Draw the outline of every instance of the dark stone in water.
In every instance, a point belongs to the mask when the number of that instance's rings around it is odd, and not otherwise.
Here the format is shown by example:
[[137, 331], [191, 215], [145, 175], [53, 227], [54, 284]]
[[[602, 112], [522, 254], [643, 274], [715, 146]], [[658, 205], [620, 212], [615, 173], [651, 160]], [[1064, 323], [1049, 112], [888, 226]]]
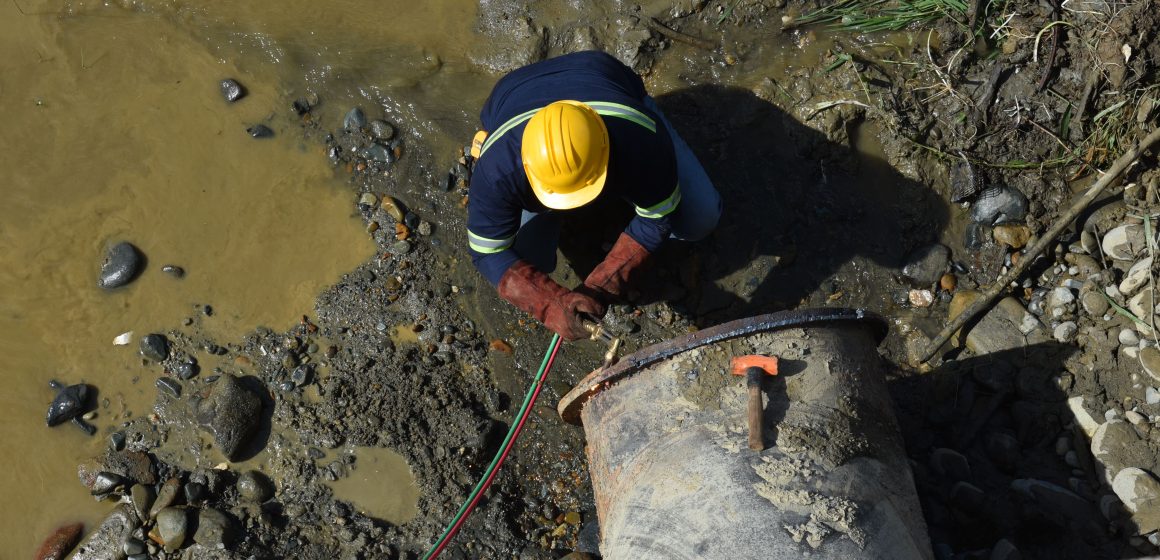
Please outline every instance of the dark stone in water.
[[111, 434], [110, 437], [110, 444], [111, 448], [115, 451], [120, 451], [125, 448], [126, 440], [126, 436], [124, 432], [117, 431]]
[[47, 425], [51, 427], [76, 418], [86, 411], [90, 392], [89, 386], [85, 384], [74, 384], [66, 387], [55, 381], [51, 381], [50, 386], [58, 391], [47, 412], [46, 421]]
[[213, 386], [208, 397], [197, 404], [197, 421], [203, 428], [212, 434], [215, 444], [228, 460], [235, 460], [245, 445], [249, 443], [259, 425], [262, 408], [261, 400], [235, 376], [227, 374], [222, 376]]
[[60, 527], [44, 541], [33, 557], [37, 560], [63, 560], [79, 541], [83, 533], [83, 524], [78, 523]]
[[132, 281], [140, 271], [143, 259], [141, 254], [136, 247], [127, 242], [120, 242], [110, 248], [101, 267], [98, 284], [101, 288], [110, 289], [120, 287]]
[[254, 138], [266, 138], [274, 136], [274, 131], [268, 127], [262, 124], [257, 124], [247, 128], [247, 132]]
[[299, 98], [292, 103], [292, 109], [296, 114], [300, 116], [305, 114], [311, 111], [312, 107], [309, 101], [305, 98]]
[[180, 396], [182, 389], [181, 385], [175, 380], [167, 377], [163, 377], [156, 380], [155, 384], [159, 389], [175, 398]]
[[972, 220], [977, 223], [988, 225], [995, 225], [1005, 223], [1022, 221], [1026, 216], [1028, 208], [1028, 202], [1025, 196], [1016, 189], [1004, 186], [986, 188], [978, 196], [972, 208]]
[[379, 141], [387, 141], [394, 137], [396, 132], [394, 127], [388, 123], [382, 120], [374, 120], [370, 122], [370, 131], [372, 136]]
[[220, 88], [223, 96], [227, 102], [236, 102], [246, 95], [245, 89], [235, 79], [225, 79], [220, 82]]
[[354, 131], [366, 126], [367, 124], [367, 119], [361, 108], [356, 107], [352, 109], [344, 116], [343, 127], [348, 130]]
[[154, 333], [144, 336], [140, 343], [139, 351], [141, 356], [160, 363], [169, 357], [169, 348], [168, 341], [164, 335]]
[[420, 218], [415, 214], [411, 212], [407, 212], [405, 215], [404, 222], [407, 227], [413, 230], [417, 229], [420, 224]]
[[374, 144], [360, 151], [360, 156], [368, 160], [389, 164], [394, 162], [395, 160], [393, 153], [385, 147], [378, 144]]
[[190, 482], [185, 484], [184, 489], [185, 498], [187, 504], [193, 504], [201, 501], [206, 498], [208, 493], [205, 485], [197, 482]]
[[204, 305], [202, 311], [205, 316], [212, 316], [214, 312], [214, 311], [212, 306], [207, 304], [208, 305]]
[[185, 271], [182, 267], [174, 265], [164, 265], [161, 270], [165, 273], [175, 278], [179, 279], [184, 277]]
[[193, 377], [199, 372], [199, 367], [195, 358], [189, 357], [172, 367], [172, 373], [180, 379], [185, 380], [191, 379]]

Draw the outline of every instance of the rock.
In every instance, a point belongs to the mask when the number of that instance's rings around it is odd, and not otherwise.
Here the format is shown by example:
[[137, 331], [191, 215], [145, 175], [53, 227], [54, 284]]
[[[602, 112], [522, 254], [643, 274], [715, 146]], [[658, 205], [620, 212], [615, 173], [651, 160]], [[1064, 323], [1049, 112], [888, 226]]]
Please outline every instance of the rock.
[[913, 307], [919, 308], [923, 308], [931, 306], [934, 300], [934, 295], [930, 290], [922, 289], [909, 290], [908, 296], [908, 300]]
[[1100, 425], [1091, 441], [1091, 455], [1098, 463], [1097, 470], [1102, 471], [1103, 478], [1110, 485], [1114, 477], [1121, 469], [1134, 465], [1151, 465], [1153, 460], [1147, 445], [1141, 444], [1137, 431], [1128, 423], [1121, 420], [1113, 420]]
[[58, 391], [50, 405], [46, 414], [46, 425], [52, 427], [68, 421], [73, 420], [85, 412], [89, 405], [90, 387], [86, 384], [77, 384], [65, 386], [53, 380], [49, 385]]
[[1153, 259], [1149, 257], [1135, 263], [1128, 271], [1123, 279], [1117, 287], [1124, 296], [1130, 296], [1148, 283], [1151, 277], [1151, 271]]
[[1002, 186], [987, 188], [980, 193], [972, 208], [972, 220], [977, 223], [991, 225], [1022, 221], [1026, 215], [1028, 207], [1028, 202], [1025, 196], [1019, 191], [1013, 188]]
[[421, 221], [418, 225], [416, 229], [419, 235], [426, 236], [430, 236], [433, 232], [433, 227], [431, 223], [427, 221]]
[[1112, 229], [1103, 237], [1102, 248], [1105, 255], [1116, 260], [1133, 260], [1146, 249], [1146, 240], [1143, 226], [1139, 224], [1126, 224]]
[[1073, 341], [1078, 330], [1078, 325], [1073, 321], [1066, 321], [1056, 326], [1053, 331], [1053, 336], [1058, 342], [1067, 343]]
[[932, 451], [930, 458], [930, 465], [933, 471], [939, 475], [947, 478], [952, 481], [969, 481], [971, 478], [971, 470], [966, 457], [956, 451], [945, 448], [939, 448]]
[[1145, 394], [1146, 398], [1145, 400], [1147, 404], [1156, 404], [1160, 403], [1160, 391], [1150, 386], [1146, 388]]
[[1142, 426], [1147, 422], [1147, 418], [1143, 415], [1138, 412], [1131, 410], [1125, 411], [1125, 419], [1134, 425], [1138, 426]]
[[270, 480], [262, 473], [258, 471], [251, 470], [240, 475], [236, 484], [238, 492], [240, 497], [246, 500], [257, 503], [262, 503], [267, 501], [274, 496], [274, 489]]
[[128, 284], [137, 276], [141, 269], [144, 260], [138, 249], [133, 245], [127, 242], [120, 242], [111, 247], [107, 252], [99, 274], [98, 285], [105, 289], [113, 289]]
[[1047, 304], [1049, 308], [1056, 308], [1067, 307], [1076, 300], [1075, 296], [1070, 289], [1063, 287], [1057, 287], [1050, 291], [1047, 298]]
[[390, 253], [399, 255], [406, 254], [410, 252], [412, 247], [408, 241], [403, 240], [393, 243], [388, 249]]
[[233, 79], [225, 79], [220, 82], [221, 92], [226, 101], [231, 103], [239, 100], [245, 96], [246, 92], [239, 82]]
[[122, 550], [126, 556], [131, 557], [138, 555], [146, 555], [147, 547], [143, 541], [132, 536], [128, 536], [122, 544]]
[[[1018, 300], [1012, 297], [1006, 297], [980, 318], [976, 325], [967, 332], [965, 341], [968, 348], [980, 355], [1008, 350], [1049, 341], [1048, 333], [1039, 320], [1029, 313]], [[948, 320], [954, 318], [956, 310], [955, 300], [969, 291], [961, 290], [956, 293], [951, 305], [951, 309]]]
[[169, 370], [170, 373], [183, 380], [188, 380], [195, 376], [199, 371], [199, 368], [196, 359], [192, 357], [188, 357], [183, 360], [173, 365]]
[[122, 548], [123, 536], [134, 529], [137, 525], [137, 520], [128, 504], [119, 504], [85, 540], [77, 548], [70, 560], [107, 560], [111, 558], [118, 558], [122, 556]]
[[225, 513], [217, 509], [206, 507], [199, 512], [197, 529], [193, 537], [195, 542], [204, 546], [212, 548], [229, 548], [233, 543], [234, 532], [233, 527], [233, 520]]
[[169, 357], [169, 347], [167, 338], [164, 335], [155, 333], [147, 335], [141, 339], [139, 350], [140, 356], [160, 363]]
[[377, 141], [384, 142], [391, 140], [395, 134], [395, 128], [390, 124], [384, 121], [376, 119], [371, 121], [369, 125], [370, 133]]
[[155, 383], [156, 387], [165, 393], [175, 398], [181, 396], [182, 388], [179, 382], [171, 378], [165, 377], [157, 379]]
[[116, 473], [105, 471], [100, 471], [96, 476], [90, 488], [91, 494], [99, 498], [105, 497], [123, 488], [129, 481], [124, 477]]
[[1112, 482], [1112, 488], [1132, 517], [1132, 521], [1136, 526], [1135, 534], [1146, 534], [1160, 529], [1160, 484], [1152, 474], [1140, 468], [1131, 467], [1123, 469], [1116, 474]]
[[904, 276], [919, 286], [926, 287], [930, 286], [937, 282], [946, 269], [950, 254], [949, 249], [941, 244], [934, 244], [912, 253], [907, 257], [906, 262], [902, 270]]
[[1094, 401], [1087, 397], [1081, 396], [1078, 396], [1067, 399], [1067, 404], [1070, 411], [1075, 420], [1076, 424], [1088, 439], [1093, 438], [1097, 430], [1102, 423], [1098, 420], [1094, 412], [1096, 409], [1097, 405]]
[[1031, 230], [1026, 225], [1018, 224], [1002, 224], [994, 227], [992, 234], [995, 242], [1012, 248], [1017, 250], [1023, 248], [1028, 242], [1031, 236]]
[[178, 495], [181, 490], [181, 482], [176, 478], [169, 478], [160, 488], [152, 505], [149, 510], [148, 516], [151, 520], [156, 517], [160, 511], [170, 506], [175, 502]]
[[1039, 505], [1041, 513], [1063, 525], [1067, 525], [1070, 521], [1085, 520], [1090, 520], [1093, 512], [1090, 504], [1082, 497], [1067, 489], [1045, 481], [1034, 479], [1017, 479], [1011, 482], [1012, 489], [1024, 496], [1033, 500]]
[[216, 446], [231, 461], [236, 459], [242, 449], [250, 440], [258, 428], [262, 407], [261, 399], [249, 389], [235, 376], [225, 373], [213, 385], [208, 396], [197, 404], [197, 420], [201, 426], [212, 434]]
[[1119, 331], [1117, 338], [1120, 344], [1124, 346], [1137, 346], [1140, 341], [1139, 337], [1135, 330], [1129, 328], [1125, 328]]
[[1130, 312], [1143, 322], [1150, 323], [1149, 319], [1154, 312], [1153, 310], [1156, 302], [1153, 296], [1153, 292], [1152, 288], [1146, 288], [1134, 295], [1128, 302], [1127, 306]]
[[380, 199], [375, 193], [369, 192], [365, 192], [360, 197], [358, 202], [359, 206], [363, 207], [367, 210], [374, 209], [378, 204]]
[[1105, 297], [1099, 293], [1090, 291], [1083, 293], [1080, 299], [1084, 310], [1089, 316], [1096, 317], [1101, 317], [1109, 310], [1109, 304]]
[[258, 139], [268, 138], [274, 136], [274, 131], [264, 124], [256, 124], [246, 129], [248, 134], [252, 137]]
[[188, 519], [186, 510], [173, 507], [167, 507], [158, 512], [156, 519], [156, 525], [154, 529], [162, 544], [167, 552], [172, 552], [182, 547], [186, 538]]
[[185, 276], [185, 271], [182, 267], [174, 265], [166, 265], [161, 268], [162, 272], [174, 278], [180, 279]]
[[1153, 346], [1149, 346], [1139, 350], [1138, 357], [1141, 364], [1145, 372], [1149, 375], [1153, 382], [1160, 382], [1160, 349]]
[[952, 505], [968, 513], [977, 514], [981, 513], [986, 500], [986, 495], [984, 491], [977, 487], [965, 481], [959, 481], [954, 484], [950, 491], [950, 501]]
[[79, 541], [83, 533], [83, 523], [64, 525], [55, 530], [40, 546], [34, 556], [34, 560], [63, 560]]
[[1002, 470], [1008, 472], [1013, 472], [1018, 464], [1020, 453], [1020, 446], [1018, 440], [1014, 437], [1010, 435], [1002, 433], [992, 433], [987, 438], [985, 444], [988, 457]]
[[343, 126], [346, 130], [351, 131], [359, 130], [367, 125], [367, 119], [360, 107], [354, 107], [345, 116], [343, 122]]
[[1093, 258], [1089, 255], [1073, 253], [1068, 253], [1064, 255], [1064, 261], [1070, 266], [1076, 269], [1074, 275], [1082, 279], [1088, 279], [1094, 275], [1098, 275], [1103, 269], [1101, 265]]
[[188, 482], [183, 486], [186, 504], [194, 504], [203, 501], [207, 496], [207, 488], [204, 484], [197, 482]]
[[1097, 254], [1099, 248], [1099, 244], [1098, 240], [1094, 234], [1087, 230], [1082, 230], [1080, 240], [1081, 246], [1087, 254], [1092, 255]]
[[365, 159], [372, 161], [389, 164], [396, 161], [394, 154], [387, 148], [378, 144], [374, 144], [360, 151], [359, 155]]
[[992, 549], [988, 560], [1022, 560], [1021, 554], [1014, 544], [1005, 539], [1000, 539]]
[[136, 484], [130, 490], [130, 502], [134, 512], [139, 519], [145, 520], [151, 518], [150, 512], [154, 499], [154, 494], [150, 485]]
[[1101, 514], [1109, 521], [1114, 521], [1124, 517], [1127, 513], [1120, 498], [1113, 494], [1106, 494], [1101, 496], [1098, 503]]

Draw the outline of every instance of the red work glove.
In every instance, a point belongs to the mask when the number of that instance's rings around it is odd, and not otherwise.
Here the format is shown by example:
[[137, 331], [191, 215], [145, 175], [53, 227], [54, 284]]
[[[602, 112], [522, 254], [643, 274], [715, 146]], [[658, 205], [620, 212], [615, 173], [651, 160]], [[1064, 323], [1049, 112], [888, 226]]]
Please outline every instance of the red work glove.
[[590, 315], [596, 319], [602, 318], [607, 308], [604, 304], [587, 295], [566, 289], [525, 261], [518, 261], [502, 276], [498, 286], [498, 293], [505, 299], [543, 323], [569, 341], [588, 337], [589, 333], [583, 326], [581, 312]]
[[622, 233], [606, 257], [590, 274], [584, 282], [584, 286], [597, 293], [602, 295], [606, 301], [614, 297], [619, 298], [623, 296], [632, 273], [639, 268], [649, 255], [649, 252], [634, 239], [626, 233]]

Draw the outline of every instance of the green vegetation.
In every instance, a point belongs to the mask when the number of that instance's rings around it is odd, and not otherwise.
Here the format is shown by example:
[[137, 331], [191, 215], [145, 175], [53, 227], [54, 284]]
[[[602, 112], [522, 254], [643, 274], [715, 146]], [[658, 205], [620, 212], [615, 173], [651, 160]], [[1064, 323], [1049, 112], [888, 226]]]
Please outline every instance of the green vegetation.
[[795, 25], [828, 24], [837, 28], [865, 33], [903, 30], [914, 24], [927, 23], [946, 17], [960, 17], [965, 15], [968, 8], [966, 0], [840, 0], [839, 1], [803, 15], [794, 22]]

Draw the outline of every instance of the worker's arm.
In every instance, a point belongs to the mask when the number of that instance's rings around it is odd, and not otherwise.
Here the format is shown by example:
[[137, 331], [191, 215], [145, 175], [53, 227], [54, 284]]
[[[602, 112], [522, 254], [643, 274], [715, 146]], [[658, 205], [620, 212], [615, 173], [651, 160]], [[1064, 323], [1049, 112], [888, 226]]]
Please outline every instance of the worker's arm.
[[675, 155], [668, 131], [661, 122], [657, 122], [656, 131], [650, 132], [638, 127], [630, 128], [621, 134], [635, 134], [640, 136], [626, 139], [632, 146], [632, 165], [620, 167], [617, 172], [628, 183], [624, 195], [635, 208], [636, 215], [618, 239], [604, 260], [590, 273], [584, 284], [605, 301], [623, 297], [632, 278], [645, 262], [650, 254], [656, 251], [669, 237], [672, 231], [671, 217], [681, 202], [681, 193], [677, 180]]
[[473, 175], [468, 215], [468, 235], [469, 249], [473, 262], [488, 281], [495, 285], [500, 296], [558, 333], [566, 340], [575, 340], [589, 335], [583, 325], [583, 313], [598, 318], [605, 314], [605, 305], [585, 293], [568, 290], [527, 262], [523, 261], [512, 247], [519, 228], [521, 209], [517, 202], [501, 195], [503, 191], [486, 172]]

